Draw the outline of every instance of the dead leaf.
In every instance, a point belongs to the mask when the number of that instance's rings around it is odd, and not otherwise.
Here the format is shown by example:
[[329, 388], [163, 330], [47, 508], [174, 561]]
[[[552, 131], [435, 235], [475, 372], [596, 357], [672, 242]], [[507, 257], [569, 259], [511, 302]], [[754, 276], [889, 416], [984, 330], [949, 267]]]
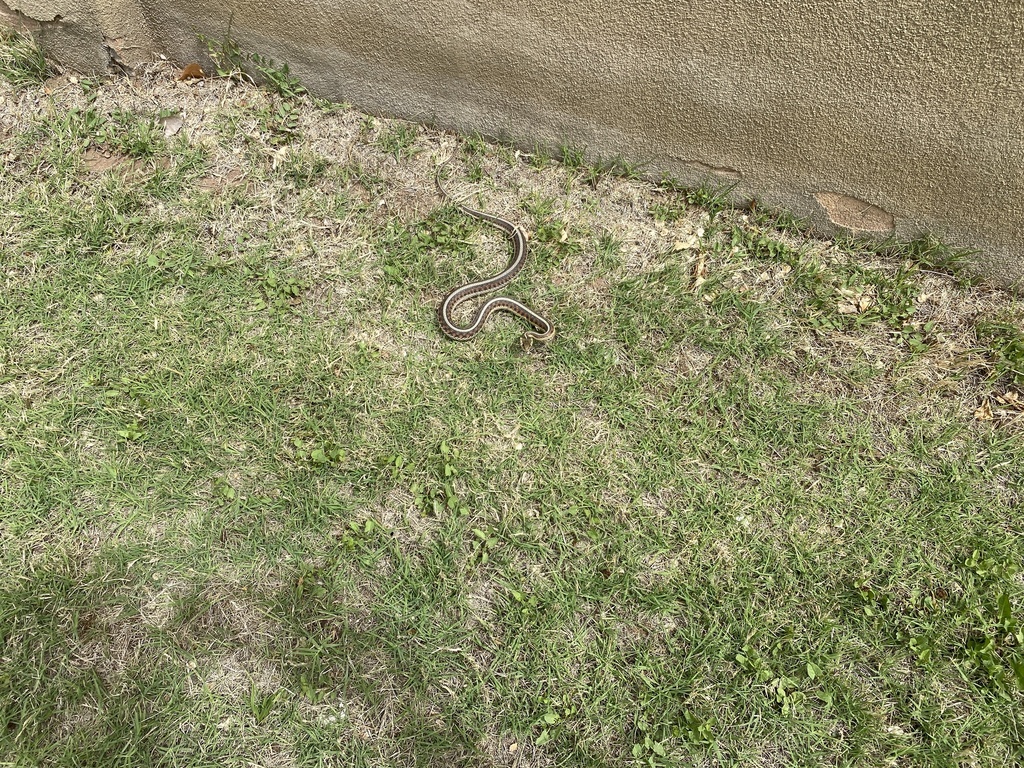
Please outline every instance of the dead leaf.
[[[290, 154], [290, 150], [288, 146], [283, 146], [271, 153], [272, 159], [272, 167], [275, 171], [282, 163], [286, 161]], [[380, 200], [379, 205], [385, 204], [385, 200]]]
[[871, 308], [875, 303], [874, 292], [874, 286], [868, 286], [859, 288], [841, 288], [836, 291], [842, 297], [837, 306], [837, 311], [841, 314], [859, 314], [864, 312]]
[[1009, 390], [1001, 394], [996, 394], [995, 399], [1001, 404], [1007, 406], [1016, 410], [1020, 410], [1024, 411], [1024, 401], [1016, 391]]
[[697, 236], [691, 235], [684, 239], [675, 241], [673, 245], [673, 251], [680, 251], [696, 249], [699, 245], [699, 240]]
[[695, 264], [693, 270], [694, 280], [693, 289], [696, 291], [707, 281], [707, 267], [706, 260], [702, 255]]
[[183, 125], [183, 120], [180, 114], [175, 114], [164, 118], [161, 121], [164, 127], [165, 137], [171, 137], [179, 132]]
[[977, 408], [974, 414], [975, 418], [980, 421], [989, 421], [993, 420], [993, 414], [989, 400], [985, 398], [980, 407]]
[[176, 80], [181, 81], [195, 79], [201, 79], [207, 77], [198, 63], [192, 63], [184, 67]]

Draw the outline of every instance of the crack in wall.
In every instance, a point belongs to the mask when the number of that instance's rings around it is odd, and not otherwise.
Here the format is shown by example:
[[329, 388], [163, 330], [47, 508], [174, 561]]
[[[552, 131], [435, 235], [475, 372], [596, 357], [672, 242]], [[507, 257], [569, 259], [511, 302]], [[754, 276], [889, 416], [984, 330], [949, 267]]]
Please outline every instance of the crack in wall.
[[108, 57], [108, 69], [117, 74], [128, 75], [131, 73], [131, 69], [122, 59], [122, 48], [124, 44], [124, 37], [112, 38], [104, 36], [103, 45]]
[[735, 168], [727, 166], [716, 166], [698, 161], [689, 161], [688, 165], [694, 169], [698, 173], [708, 174], [732, 181], [740, 181], [744, 178], [742, 172]]
[[[67, 0], [63, 2], [0, 0], [0, 27], [8, 27], [36, 38], [43, 50], [63, 67], [79, 72], [95, 74], [106, 72], [121, 76], [130, 74], [135, 64], [152, 59], [153, 53], [150, 36], [144, 21], [140, 24], [137, 13], [129, 3], [119, 2], [110, 7], [94, 7], [92, 3], [84, 0]], [[55, 5], [61, 12], [53, 11]]]

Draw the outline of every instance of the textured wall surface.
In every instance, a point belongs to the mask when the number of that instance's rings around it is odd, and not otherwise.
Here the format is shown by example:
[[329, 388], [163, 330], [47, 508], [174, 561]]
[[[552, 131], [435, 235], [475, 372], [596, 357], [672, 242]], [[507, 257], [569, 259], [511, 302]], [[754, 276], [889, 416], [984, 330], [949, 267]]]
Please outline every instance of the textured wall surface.
[[[737, 193], [790, 209], [822, 225], [908, 237], [930, 230], [953, 244], [979, 248], [984, 271], [1005, 283], [1024, 284], [1024, 3], [1019, 0], [848, 0], [842, 4], [795, 0], [521, 0], [515, 4], [490, 0], [296, 0], [290, 3], [190, 0], [3, 0], [9, 8], [44, 23], [44, 41], [58, 57], [78, 67], [105, 66], [111, 59], [129, 66], [160, 50], [180, 62], [204, 59], [196, 33], [222, 38], [228, 29], [244, 48], [287, 62], [312, 90], [367, 109], [529, 143], [588, 145], [592, 153], [649, 162], [652, 172], [668, 171], [688, 182], [736, 183]], [[58, 40], [56, 27], [76, 27]]]

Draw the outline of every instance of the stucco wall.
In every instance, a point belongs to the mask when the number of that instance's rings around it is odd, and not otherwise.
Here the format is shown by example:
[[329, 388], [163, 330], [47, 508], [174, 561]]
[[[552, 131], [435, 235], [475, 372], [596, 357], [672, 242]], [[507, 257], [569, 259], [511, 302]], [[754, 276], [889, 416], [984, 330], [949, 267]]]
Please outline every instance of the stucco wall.
[[[795, 0], [521, 0], [515, 3], [493, 0], [299, 0], [289, 3], [128, 0], [3, 0], [30, 18], [46, 20], [44, 40], [58, 57], [78, 67], [103, 66], [112, 58], [130, 66], [160, 51], [181, 62], [204, 59], [196, 33], [222, 37], [228, 28], [244, 48], [287, 62], [312, 90], [372, 110], [529, 143], [586, 145], [596, 154], [647, 161], [652, 172], [668, 171], [686, 181], [738, 182], [736, 191], [791, 210], [826, 227], [833, 221], [859, 231], [911, 236], [930, 230], [953, 244], [980, 248], [983, 269], [1002, 283], [1024, 285], [1024, 7], [1018, 0], [849, 0], [840, 4]], [[77, 24], [80, 43], [57, 38], [54, 28]]]

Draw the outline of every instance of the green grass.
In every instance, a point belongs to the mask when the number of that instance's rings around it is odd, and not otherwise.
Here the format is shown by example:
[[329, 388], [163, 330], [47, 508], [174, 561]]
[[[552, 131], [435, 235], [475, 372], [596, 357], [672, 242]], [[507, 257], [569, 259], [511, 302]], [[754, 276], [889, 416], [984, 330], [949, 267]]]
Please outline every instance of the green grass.
[[[979, 400], [1010, 391], [1020, 363], [1011, 321], [1021, 302], [874, 253], [834, 249], [743, 218], [711, 190], [687, 190], [609, 176], [601, 184], [635, 184], [651, 203], [634, 223], [590, 205], [597, 191], [578, 167], [523, 165], [477, 138], [470, 148], [484, 180], [496, 160], [522, 184], [508, 208], [531, 229], [534, 260], [512, 291], [552, 317], [560, 334], [550, 347], [523, 352], [515, 322], [496, 320], [470, 345], [445, 341], [433, 310], [442, 293], [505, 257], [492, 231], [442, 204], [402, 218], [376, 203], [415, 183], [431, 189], [430, 151], [446, 136], [387, 120], [371, 139], [353, 111], [324, 112], [297, 97], [285, 118], [264, 109], [252, 88], [201, 131], [165, 140], [143, 108], [117, 102], [100, 85], [93, 100], [33, 114], [34, 139], [6, 139], [0, 154], [16, 153], [0, 183], [0, 525], [0, 765], [638, 765], [1008, 765], [1020, 754], [1023, 671], [1020, 507], [1024, 450], [1019, 418], [975, 419]], [[921, 300], [922, 291], [946, 290], [990, 319], [977, 329]], [[686, 226], [703, 221], [698, 249], [675, 250], [683, 229], [637, 252], [635, 230]], [[226, 160], [246, 163], [251, 183], [205, 192], [198, 183]], [[89, 174], [83, 164], [89, 146], [137, 160], [132, 169]], [[340, 141], [361, 153], [344, 163], [330, 153]], [[329, 143], [314, 142], [312, 122], [330, 124]]]
[[1007, 321], [1001, 322], [995, 319], [990, 319], [977, 324], [977, 332], [980, 342], [984, 345], [993, 365], [994, 376], [1019, 386], [1024, 384], [1024, 329], [1019, 322]]
[[5, 29], [0, 29], [0, 76], [19, 89], [43, 83], [54, 71], [30, 36]]

